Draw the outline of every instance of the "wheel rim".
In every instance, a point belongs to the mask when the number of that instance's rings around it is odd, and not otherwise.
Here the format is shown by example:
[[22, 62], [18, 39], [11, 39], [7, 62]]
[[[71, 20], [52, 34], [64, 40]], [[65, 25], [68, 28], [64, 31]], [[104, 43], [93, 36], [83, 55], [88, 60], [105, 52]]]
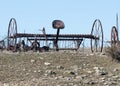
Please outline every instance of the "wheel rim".
[[11, 18], [9, 23], [8, 30], [8, 47], [11, 46], [12, 46], [16, 45], [17, 39], [15, 35], [17, 34], [17, 24], [15, 18]]
[[103, 30], [101, 22], [99, 19], [96, 19], [93, 24], [92, 28], [91, 35], [95, 37], [95, 39], [91, 38], [91, 51], [94, 52], [102, 52], [103, 46]]
[[118, 41], [118, 32], [115, 26], [113, 26], [111, 30], [111, 45], [116, 45]]

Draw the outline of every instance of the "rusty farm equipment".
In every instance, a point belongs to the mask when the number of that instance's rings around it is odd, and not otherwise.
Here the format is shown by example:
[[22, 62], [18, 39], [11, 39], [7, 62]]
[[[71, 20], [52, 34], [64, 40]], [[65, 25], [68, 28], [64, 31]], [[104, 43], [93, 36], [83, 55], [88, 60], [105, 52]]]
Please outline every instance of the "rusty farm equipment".
[[117, 26], [113, 26], [111, 30], [111, 45], [113, 46], [117, 44], [119, 40], [118, 37], [118, 31], [116, 27]]
[[118, 15], [116, 15], [116, 26], [113, 26], [111, 30], [111, 43], [110, 41], [111, 45], [111, 46], [115, 46], [118, 45], [119, 41], [119, 35], [118, 31], [119, 33], [118, 24]]
[[82, 42], [84, 38], [90, 39], [91, 51], [94, 52], [102, 52], [103, 46], [103, 30], [101, 22], [99, 19], [96, 19], [93, 24], [92, 29], [90, 34], [60, 34], [60, 29], [63, 29], [65, 26], [63, 22], [64, 21], [58, 20], [54, 20], [52, 23], [53, 28], [57, 29], [57, 34], [46, 34], [45, 28], [43, 28], [42, 32], [44, 33], [42, 34], [36, 34], [22, 33], [18, 33], [17, 27], [17, 23], [15, 19], [16, 18], [11, 18], [9, 24], [8, 28], [7, 45], [7, 49], [10, 50], [15, 51], [20, 50], [18, 49], [22, 46], [20, 45], [24, 46], [22, 48], [27, 51], [28, 50], [34, 49], [37, 50], [41, 51], [56, 50], [56, 51], [61, 50], [77, 50], [79, 49]]

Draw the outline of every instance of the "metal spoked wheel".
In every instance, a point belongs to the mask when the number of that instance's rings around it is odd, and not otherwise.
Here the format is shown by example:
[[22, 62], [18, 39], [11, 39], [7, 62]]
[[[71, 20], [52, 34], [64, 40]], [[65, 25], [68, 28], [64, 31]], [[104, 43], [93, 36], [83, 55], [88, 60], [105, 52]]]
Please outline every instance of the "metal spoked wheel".
[[101, 22], [99, 19], [96, 19], [93, 24], [92, 28], [91, 35], [94, 36], [94, 39], [91, 38], [91, 51], [94, 52], [102, 52], [103, 46], [103, 30]]
[[111, 46], [116, 45], [118, 42], [118, 32], [116, 27], [114, 25], [111, 30]]
[[15, 35], [17, 34], [17, 24], [15, 18], [11, 18], [9, 23], [8, 30], [8, 42], [7, 40], [8, 44], [8, 47], [13, 46], [15, 46], [17, 41], [17, 39]]

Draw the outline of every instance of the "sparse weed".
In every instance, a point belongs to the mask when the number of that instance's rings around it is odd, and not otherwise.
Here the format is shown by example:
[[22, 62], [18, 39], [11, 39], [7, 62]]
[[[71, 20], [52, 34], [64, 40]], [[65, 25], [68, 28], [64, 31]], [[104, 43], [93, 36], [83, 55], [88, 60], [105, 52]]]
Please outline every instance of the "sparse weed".
[[118, 45], [115, 46], [107, 47], [105, 50], [108, 56], [109, 55], [112, 59], [113, 60], [120, 62], [120, 46]]

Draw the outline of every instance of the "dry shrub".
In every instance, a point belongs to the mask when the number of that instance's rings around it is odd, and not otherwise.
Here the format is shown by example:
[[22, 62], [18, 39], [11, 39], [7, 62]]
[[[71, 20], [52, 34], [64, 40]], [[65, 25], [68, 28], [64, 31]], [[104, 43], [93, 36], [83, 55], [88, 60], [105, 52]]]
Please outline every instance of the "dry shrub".
[[107, 47], [105, 51], [106, 51], [107, 55], [109, 55], [112, 59], [113, 60], [120, 62], [120, 46], [110, 46], [112, 47]]

